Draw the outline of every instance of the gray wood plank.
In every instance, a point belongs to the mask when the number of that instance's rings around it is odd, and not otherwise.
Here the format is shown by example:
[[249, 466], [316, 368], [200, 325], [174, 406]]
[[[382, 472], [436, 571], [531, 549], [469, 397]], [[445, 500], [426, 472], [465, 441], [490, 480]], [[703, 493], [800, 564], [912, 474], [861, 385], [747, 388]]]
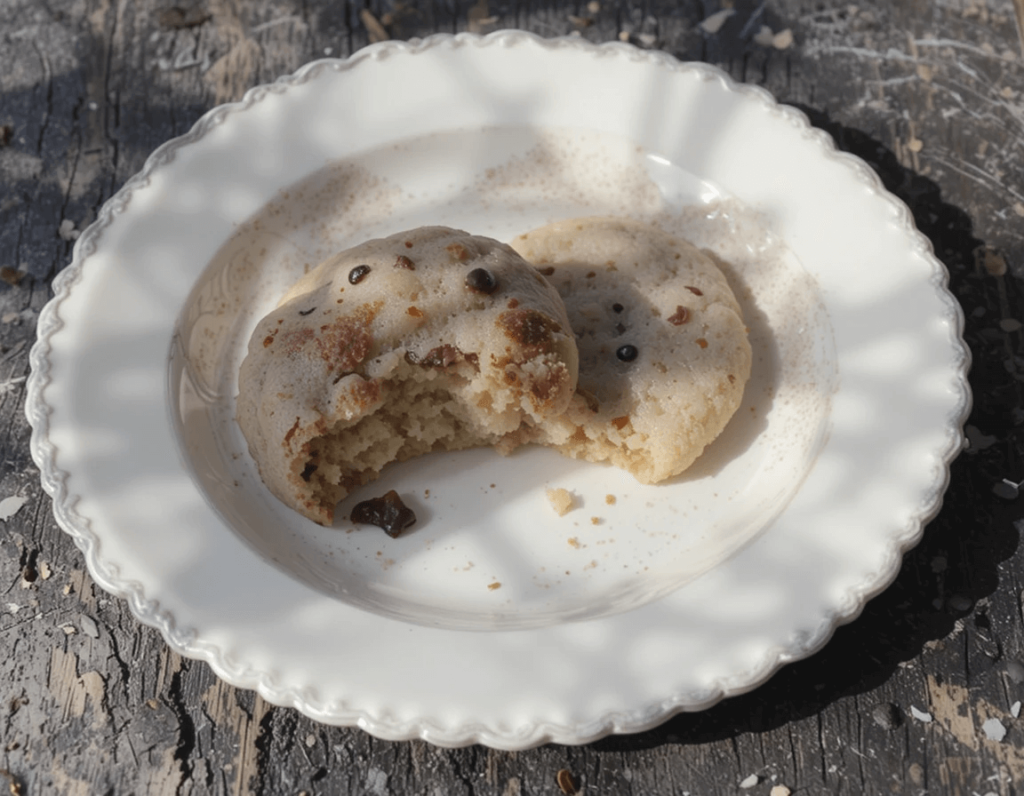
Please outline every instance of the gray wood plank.
[[[205, 664], [179, 659], [119, 601], [93, 586], [78, 550], [57, 528], [28, 453], [30, 431], [23, 415], [24, 385], [36, 316], [49, 296], [49, 281], [69, 261], [72, 238], [161, 142], [186, 131], [203, 112], [322, 55], [347, 56], [371, 39], [358, 4], [312, 0], [251, 4], [233, 0], [200, 2], [175, 15], [155, 0], [5, 0], [0, 6], [0, 127], [9, 125], [11, 139], [0, 147], [0, 264], [15, 283], [0, 282], [0, 498], [20, 494], [29, 501], [0, 527], [0, 661], [3, 778], [25, 793], [95, 794], [558, 794], [557, 772], [566, 768], [585, 792], [617, 794], [766, 794], [779, 785], [798, 793], [1017, 793], [1024, 778], [1024, 732], [1010, 708], [1024, 697], [1024, 634], [1021, 627], [1021, 504], [992, 493], [1002, 478], [1023, 479], [1022, 331], [1001, 321], [1024, 320], [1024, 183], [1022, 166], [1024, 65], [1010, 0], [885, 3], [881, 0], [836, 6], [801, 0], [731, 3], [735, 12], [714, 35], [697, 26], [721, 7], [713, 2], [489, 2], [485, 8], [468, 2], [370, 3], [366, 8], [395, 36], [510, 26], [601, 41], [630, 37], [634, 43], [713, 63], [805, 110], [845, 150], [863, 157], [904, 202], [951, 272], [951, 285], [967, 315], [967, 337], [974, 353], [974, 446], [956, 462], [945, 505], [893, 584], [816, 656], [783, 669], [766, 686], [698, 714], [680, 715], [648, 733], [610, 738], [582, 747], [550, 746], [518, 753], [378, 741], [358, 729], [329, 728], [220, 682]], [[794, 34], [784, 49], [751, 41], [761, 25]], [[990, 740], [981, 727], [996, 718], [1009, 730], [1003, 741]]]

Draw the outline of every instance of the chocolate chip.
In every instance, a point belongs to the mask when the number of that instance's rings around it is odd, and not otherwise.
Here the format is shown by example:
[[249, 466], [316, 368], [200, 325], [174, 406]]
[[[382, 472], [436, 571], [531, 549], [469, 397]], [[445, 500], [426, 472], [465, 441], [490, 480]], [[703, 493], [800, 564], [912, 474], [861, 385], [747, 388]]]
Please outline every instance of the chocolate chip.
[[626, 330], [626, 327], [621, 323], [617, 323], [615, 327], [615, 332], [619, 335], [623, 334]]
[[617, 349], [616, 354], [618, 359], [624, 362], [630, 362], [635, 360], [639, 354], [638, 350], [634, 345], [626, 344]]
[[550, 276], [554, 274], [555, 270], [554, 266], [546, 266], [537, 268], [538, 272], [546, 276]]
[[359, 283], [371, 270], [369, 265], [362, 264], [353, 268], [350, 272], [348, 278], [349, 282], [354, 285]]
[[314, 472], [318, 469], [318, 465], [311, 462], [308, 462], [305, 466], [300, 476], [304, 481], [308, 482]]
[[410, 258], [404, 255], [399, 255], [396, 259], [393, 267], [409, 270], [415, 270], [415, 264]]
[[623, 305], [619, 304], [620, 303], [616, 303], [612, 305], [612, 308], [615, 313], [621, 313], [624, 309]]
[[466, 283], [467, 287], [475, 292], [487, 294], [491, 294], [497, 289], [498, 283], [496, 277], [489, 271], [483, 268], [475, 268], [468, 273], [466, 277]]
[[699, 288], [692, 286], [686, 286], [686, 289], [692, 293], [698, 296], [702, 296], [703, 292]]
[[299, 313], [300, 316], [307, 316], [313, 312], [315, 311], [316, 307], [314, 307], [307, 310], [300, 310]]
[[416, 521], [415, 513], [403, 503], [396, 490], [391, 490], [381, 497], [371, 499], [358, 503], [353, 507], [350, 517], [353, 522], [371, 524], [381, 527], [388, 535], [394, 538], [399, 536], [404, 529], [413, 525]]

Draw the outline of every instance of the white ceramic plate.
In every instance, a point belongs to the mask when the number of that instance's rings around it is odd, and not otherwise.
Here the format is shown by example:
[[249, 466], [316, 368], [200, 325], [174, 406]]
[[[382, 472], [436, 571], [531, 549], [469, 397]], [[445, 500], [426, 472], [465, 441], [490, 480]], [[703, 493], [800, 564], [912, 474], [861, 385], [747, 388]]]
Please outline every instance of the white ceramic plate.
[[[549, 741], [575, 743], [651, 727], [680, 710], [697, 710], [762, 683], [780, 664], [809, 655], [895, 576], [902, 556], [938, 509], [969, 405], [960, 309], [946, 290], [947, 274], [901, 205], [862, 162], [841, 153], [799, 113], [711, 68], [628, 47], [506, 33], [376, 45], [345, 61], [320, 61], [204, 116], [188, 134], [161, 147], [85, 230], [40, 319], [28, 400], [33, 453], [60, 524], [82, 549], [93, 577], [182, 654], [206, 660], [223, 679], [328, 723], [359, 726], [380, 737], [517, 749]], [[398, 487], [421, 517], [412, 533], [393, 541], [375, 528], [320, 528], [285, 510], [263, 489], [232, 418], [236, 369], [251, 327], [294, 276], [340, 246], [421, 224], [442, 223], [505, 239], [554, 218], [599, 213], [637, 216], [690, 236], [721, 255], [746, 314], [757, 358], [740, 413], [689, 474], [660, 487], [642, 487], [620, 472], [532, 449], [503, 460], [488, 450], [430, 456], [395, 467], [353, 500]], [[574, 491], [578, 508], [559, 519], [543, 498], [548, 485]]]

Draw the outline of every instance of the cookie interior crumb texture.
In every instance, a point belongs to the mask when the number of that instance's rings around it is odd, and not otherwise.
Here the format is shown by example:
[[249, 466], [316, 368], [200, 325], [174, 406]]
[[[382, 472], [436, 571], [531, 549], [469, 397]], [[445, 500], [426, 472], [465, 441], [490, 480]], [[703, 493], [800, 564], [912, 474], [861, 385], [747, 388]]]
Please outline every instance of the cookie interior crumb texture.
[[546, 496], [552, 507], [559, 516], [564, 516], [573, 508], [574, 500], [572, 493], [563, 488], [548, 488], [546, 491]]
[[725, 277], [713, 260], [688, 242], [643, 223], [621, 218], [591, 217], [557, 222], [514, 239], [511, 245], [545, 274], [563, 297], [579, 349], [580, 373], [576, 392], [565, 414], [521, 432], [535, 442], [554, 447], [568, 456], [595, 462], [609, 462], [630, 472], [642, 483], [657, 483], [683, 472], [722, 431], [740, 404], [751, 369], [752, 353], [740, 307]]
[[507, 453], [529, 437], [516, 433], [565, 411], [576, 387], [578, 354], [561, 298], [550, 284], [510, 248], [494, 240], [443, 227], [427, 227], [364, 243], [334, 256], [304, 275], [254, 330], [239, 375], [237, 418], [265, 484], [281, 501], [324, 526], [332, 523], [335, 505], [354, 488], [375, 479], [386, 464], [433, 451], [492, 445]]

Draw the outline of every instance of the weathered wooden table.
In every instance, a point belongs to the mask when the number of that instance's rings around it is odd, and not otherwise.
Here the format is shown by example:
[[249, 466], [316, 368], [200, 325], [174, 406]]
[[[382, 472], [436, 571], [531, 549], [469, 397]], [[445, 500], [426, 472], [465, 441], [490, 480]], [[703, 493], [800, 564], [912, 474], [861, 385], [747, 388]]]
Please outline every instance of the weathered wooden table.
[[[839, 793], [1024, 793], [1024, 725], [1017, 715], [1024, 692], [1021, 553], [1022, 503], [1012, 485], [1024, 478], [1024, 297], [1024, 62], [1012, 0], [822, 3], [805, 0], [682, 2], [377, 3], [211, 0], [175, 7], [170, 0], [0, 0], [0, 497], [24, 497], [24, 505], [6, 502], [0, 520], [0, 785], [15, 794], [186, 793], [557, 794], [569, 789], [606, 794]], [[698, 714], [681, 715], [653, 731], [577, 747], [550, 746], [519, 753], [378, 740], [359, 730], [326, 727], [220, 682], [205, 665], [171, 654], [156, 631], [138, 625], [124, 603], [94, 588], [78, 550], [58, 528], [30, 457], [23, 393], [38, 312], [49, 297], [51, 279], [68, 263], [74, 236], [159, 144], [184, 132], [207, 110], [320, 56], [347, 56], [370, 40], [517, 26], [547, 36], [578, 34], [596, 42], [617, 39], [720, 65], [736, 79], [764, 86], [835, 137], [840, 147], [865, 159], [909, 206], [943, 262], [966, 315], [976, 405], [967, 431], [972, 445], [955, 463], [944, 507], [891, 586], [813, 658], [788, 666], [758, 690]]]

